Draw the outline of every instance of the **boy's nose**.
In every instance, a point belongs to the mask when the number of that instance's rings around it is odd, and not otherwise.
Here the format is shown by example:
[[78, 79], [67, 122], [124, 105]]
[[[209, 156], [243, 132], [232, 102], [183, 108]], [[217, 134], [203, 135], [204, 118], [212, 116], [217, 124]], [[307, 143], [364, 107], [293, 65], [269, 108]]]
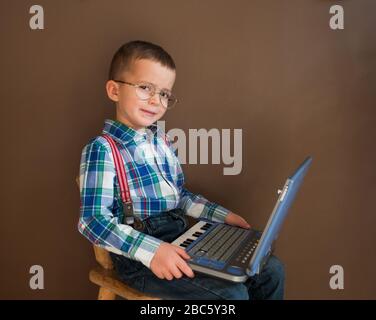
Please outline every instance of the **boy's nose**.
[[152, 95], [149, 99], [149, 104], [156, 105], [157, 107], [160, 103], [159, 95], [158, 93], [154, 93], [154, 95]]

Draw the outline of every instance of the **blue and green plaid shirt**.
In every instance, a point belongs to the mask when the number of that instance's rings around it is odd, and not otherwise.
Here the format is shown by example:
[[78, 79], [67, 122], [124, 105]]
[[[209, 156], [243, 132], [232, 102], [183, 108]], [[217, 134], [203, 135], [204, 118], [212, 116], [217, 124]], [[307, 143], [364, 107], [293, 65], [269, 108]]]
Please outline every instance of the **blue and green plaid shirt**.
[[[103, 132], [114, 139], [124, 160], [126, 173], [135, 216], [143, 220], [152, 215], [157, 215], [164, 211], [180, 208], [188, 215], [197, 218], [206, 218], [213, 221], [223, 222], [229, 211], [221, 206], [209, 201], [202, 196], [193, 194], [184, 187], [184, 176], [181, 166], [172, 146], [163, 130], [156, 124], [142, 130], [134, 130], [118, 121], [106, 120]], [[100, 135], [93, 139], [83, 148], [80, 166], [80, 186], [81, 204], [78, 228], [81, 233], [94, 244], [116, 253], [141, 262], [148, 268], [155, 253], [162, 241], [153, 237], [140, 232], [127, 225], [122, 223], [124, 215], [119, 186], [115, 171], [113, 156], [110, 146], [106, 139]]]

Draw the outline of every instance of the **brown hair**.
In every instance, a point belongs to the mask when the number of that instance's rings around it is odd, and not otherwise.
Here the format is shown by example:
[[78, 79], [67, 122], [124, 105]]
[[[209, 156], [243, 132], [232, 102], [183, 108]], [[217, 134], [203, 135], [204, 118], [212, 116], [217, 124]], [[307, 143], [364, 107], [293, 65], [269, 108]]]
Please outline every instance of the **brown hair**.
[[134, 60], [143, 59], [148, 59], [153, 61], [158, 62], [162, 65], [172, 70], [176, 70], [175, 64], [171, 56], [161, 47], [152, 43], [144, 41], [137, 40], [126, 43], [119, 48], [116, 52], [111, 62], [109, 73], [109, 80], [114, 80], [122, 74], [131, 64]]

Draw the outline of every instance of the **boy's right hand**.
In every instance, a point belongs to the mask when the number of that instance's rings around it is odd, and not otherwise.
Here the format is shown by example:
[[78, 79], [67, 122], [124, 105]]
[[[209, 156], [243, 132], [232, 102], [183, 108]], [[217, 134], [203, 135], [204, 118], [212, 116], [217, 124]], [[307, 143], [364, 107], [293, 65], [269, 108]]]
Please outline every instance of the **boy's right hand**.
[[184, 259], [189, 260], [191, 257], [186, 253], [184, 249], [166, 242], [163, 242], [159, 247], [156, 252], [151, 262], [150, 267], [151, 270], [158, 278], [163, 279], [171, 280], [174, 278], [181, 278], [183, 275], [183, 273], [189, 277], [193, 278], [194, 274], [192, 270], [189, 266]]

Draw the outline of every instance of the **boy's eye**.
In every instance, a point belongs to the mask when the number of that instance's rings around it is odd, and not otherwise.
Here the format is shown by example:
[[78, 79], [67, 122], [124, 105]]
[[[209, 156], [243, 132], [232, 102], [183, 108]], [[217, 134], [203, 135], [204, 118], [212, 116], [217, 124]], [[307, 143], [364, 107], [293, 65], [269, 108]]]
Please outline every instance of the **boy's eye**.
[[149, 92], [153, 91], [152, 90], [151, 86], [147, 85], [139, 85], [139, 88], [145, 91]]
[[170, 98], [170, 94], [167, 92], [161, 91], [160, 94], [161, 97], [167, 99], [169, 99]]

